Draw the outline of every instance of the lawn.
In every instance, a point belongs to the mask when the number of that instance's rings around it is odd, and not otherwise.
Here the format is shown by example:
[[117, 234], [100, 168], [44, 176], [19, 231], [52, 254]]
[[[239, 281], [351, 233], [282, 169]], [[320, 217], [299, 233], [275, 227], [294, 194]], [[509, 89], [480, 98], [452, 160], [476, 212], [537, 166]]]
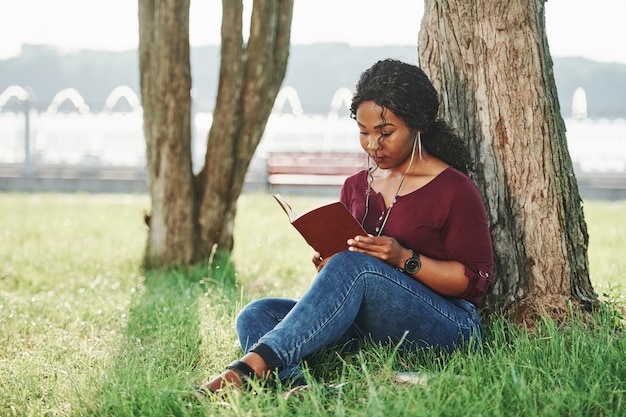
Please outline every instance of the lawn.
[[[246, 194], [241, 197], [235, 230], [236, 244], [231, 263], [215, 262], [186, 269], [146, 273], [140, 267], [146, 236], [142, 213], [150, 207], [147, 195], [0, 194], [0, 416], [76, 415], [147, 416], [259, 416], [324, 415], [353, 416], [530, 415], [555, 416], [621, 416], [626, 408], [626, 340], [620, 326], [626, 279], [626, 225], [626, 202], [589, 201], [584, 207], [590, 234], [589, 258], [592, 282], [607, 306], [587, 324], [576, 314], [563, 324], [543, 319], [533, 331], [518, 328], [498, 318], [488, 328], [482, 352], [459, 352], [446, 358], [402, 353], [391, 348], [371, 347], [347, 356], [324, 352], [310, 359], [311, 390], [285, 401], [279, 390], [256, 389], [199, 404], [186, 399], [185, 393], [209, 375], [220, 372], [225, 364], [240, 355], [233, 327], [234, 316], [244, 303], [263, 296], [299, 297], [314, 277], [310, 250], [288, 223], [285, 215], [268, 194]], [[295, 209], [307, 209], [328, 200], [317, 197], [288, 197]], [[421, 383], [396, 383], [397, 371], [418, 372]], [[343, 383], [341, 389], [328, 391], [323, 383]]]

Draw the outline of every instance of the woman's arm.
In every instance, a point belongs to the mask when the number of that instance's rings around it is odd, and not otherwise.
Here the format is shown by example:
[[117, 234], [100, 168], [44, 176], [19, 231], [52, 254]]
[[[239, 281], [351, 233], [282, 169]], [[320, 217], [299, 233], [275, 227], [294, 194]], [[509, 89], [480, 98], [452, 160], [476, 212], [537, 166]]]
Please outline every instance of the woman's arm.
[[[461, 263], [454, 261], [440, 261], [420, 255], [421, 265], [420, 270], [411, 276], [437, 293], [447, 296], [459, 296], [465, 292], [469, 284], [469, 279], [465, 274], [465, 268]], [[403, 247], [393, 237], [358, 236], [348, 241], [349, 250], [368, 254], [379, 259], [396, 268], [403, 270], [405, 261], [412, 256], [411, 250]]]

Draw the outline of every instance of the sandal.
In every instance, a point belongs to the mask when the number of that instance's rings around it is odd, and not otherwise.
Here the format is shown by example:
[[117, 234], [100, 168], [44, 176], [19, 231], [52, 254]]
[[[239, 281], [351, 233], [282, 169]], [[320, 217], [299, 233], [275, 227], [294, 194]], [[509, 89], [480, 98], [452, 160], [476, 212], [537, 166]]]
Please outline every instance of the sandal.
[[227, 370], [234, 370], [239, 374], [242, 385], [248, 380], [259, 379], [254, 369], [244, 362], [239, 360], [235, 360], [226, 367]]
[[[241, 384], [241, 388], [248, 388], [249, 386], [248, 381], [253, 380], [258, 380], [260, 379], [252, 367], [240, 360], [235, 360], [224, 369], [234, 371], [238, 374], [238, 378]], [[192, 396], [196, 401], [202, 401], [212, 395], [221, 394], [223, 390], [221, 388], [215, 391], [211, 390], [207, 387], [208, 383], [204, 385], [196, 388]], [[233, 384], [233, 381], [225, 381], [229, 384]]]

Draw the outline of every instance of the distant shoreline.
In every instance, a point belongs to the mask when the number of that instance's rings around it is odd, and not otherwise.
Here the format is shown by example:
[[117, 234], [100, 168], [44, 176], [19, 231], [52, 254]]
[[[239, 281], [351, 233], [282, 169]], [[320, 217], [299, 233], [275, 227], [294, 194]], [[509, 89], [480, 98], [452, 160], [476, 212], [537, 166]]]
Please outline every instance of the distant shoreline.
[[[106, 97], [117, 87], [122, 85], [129, 86], [139, 97], [139, 79], [137, 49], [119, 51], [89, 50], [78, 50], [66, 55], [54, 47], [43, 45], [25, 45], [20, 56], [6, 60], [0, 60], [0, 93], [10, 86], [15, 85], [30, 89], [34, 95], [31, 103], [34, 109], [43, 111], [56, 93], [65, 88], [71, 87], [77, 90], [91, 109], [103, 108]], [[376, 60], [391, 57], [417, 63], [417, 45], [360, 46], [356, 47], [340, 42], [327, 43], [292, 44], [288, 66], [283, 85], [292, 87], [297, 91], [304, 112], [312, 114], [323, 114], [328, 111], [329, 104], [335, 92], [342, 87], [352, 88], [360, 73]], [[613, 119], [626, 117], [626, 64], [597, 62], [578, 57], [553, 57], [555, 78], [562, 115], [566, 117], [572, 114], [572, 101], [575, 90], [581, 86], [587, 92], [587, 113], [590, 118], [604, 118]], [[194, 104], [199, 112], [212, 109], [217, 91], [220, 49], [218, 45], [194, 46], [191, 51], [192, 78], [194, 93]]]

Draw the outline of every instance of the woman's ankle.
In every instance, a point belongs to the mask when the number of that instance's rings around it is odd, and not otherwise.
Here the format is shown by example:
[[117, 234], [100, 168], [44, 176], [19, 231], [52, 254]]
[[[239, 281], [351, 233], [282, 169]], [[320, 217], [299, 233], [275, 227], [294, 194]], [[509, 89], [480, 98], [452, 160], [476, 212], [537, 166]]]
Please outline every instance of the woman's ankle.
[[248, 366], [253, 370], [257, 377], [262, 379], [270, 377], [271, 371], [264, 360], [261, 356], [254, 352], [249, 352], [243, 357], [239, 360]]
[[252, 352], [247, 354], [237, 362], [242, 362], [253, 371], [254, 375], [249, 375], [248, 371], [243, 372], [237, 367], [229, 366], [224, 372], [208, 381], [202, 388], [212, 392], [216, 392], [222, 390], [227, 387], [240, 388], [245, 384], [245, 380], [251, 377], [261, 379], [263, 379], [271, 377], [271, 373], [262, 357], [255, 353]]

